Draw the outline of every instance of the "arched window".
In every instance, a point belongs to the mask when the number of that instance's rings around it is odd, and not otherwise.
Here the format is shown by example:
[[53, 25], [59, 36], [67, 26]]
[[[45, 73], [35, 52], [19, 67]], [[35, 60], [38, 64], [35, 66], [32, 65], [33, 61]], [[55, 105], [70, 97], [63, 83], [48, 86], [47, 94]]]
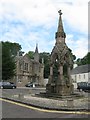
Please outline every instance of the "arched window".
[[24, 70], [27, 71], [28, 71], [28, 63], [25, 63], [24, 66]]

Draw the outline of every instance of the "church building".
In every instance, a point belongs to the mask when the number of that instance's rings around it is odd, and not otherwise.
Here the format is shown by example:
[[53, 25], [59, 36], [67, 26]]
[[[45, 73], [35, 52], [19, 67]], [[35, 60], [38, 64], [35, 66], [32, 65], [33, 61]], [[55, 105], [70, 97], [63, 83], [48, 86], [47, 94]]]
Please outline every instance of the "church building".
[[23, 55], [18, 53], [17, 57], [16, 58], [16, 76], [14, 77], [14, 81], [16, 81], [16, 85], [19, 87], [23, 87], [24, 86], [28, 83], [32, 83], [30, 82], [36, 83], [41, 86], [43, 86], [43, 78], [44, 80], [43, 76], [44, 72], [44, 68], [43, 59], [41, 64], [39, 61], [39, 56], [38, 47], [36, 44], [36, 47], [34, 55], [34, 59], [30, 59], [30, 56], [29, 58], [28, 54]]

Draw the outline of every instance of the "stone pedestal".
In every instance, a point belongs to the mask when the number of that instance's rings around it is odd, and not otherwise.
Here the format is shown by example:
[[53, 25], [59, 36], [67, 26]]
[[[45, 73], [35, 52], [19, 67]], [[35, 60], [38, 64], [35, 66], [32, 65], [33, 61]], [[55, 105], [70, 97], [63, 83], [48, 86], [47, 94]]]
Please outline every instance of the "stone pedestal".
[[58, 70], [58, 76], [56, 80], [54, 77], [53, 72], [53, 68], [51, 65], [50, 70], [50, 74], [48, 84], [46, 86], [46, 92], [49, 94], [53, 94], [56, 95], [54, 94], [61, 96], [70, 96], [74, 91], [74, 87], [71, 81], [70, 72], [70, 67], [67, 68], [67, 78], [64, 78], [63, 71], [63, 65], [59, 65]]
[[63, 96], [67, 96], [71, 95], [74, 91], [74, 88], [72, 84], [66, 85], [59, 84], [51, 83], [53, 84], [47, 84], [46, 87], [47, 92], [46, 90], [47, 93], [55, 94], [61, 96], [59, 95]]
[[56, 93], [57, 93], [62, 96], [68, 96], [72, 94], [73, 93], [72, 88], [73, 90], [73, 85], [68, 85], [70, 86], [64, 85], [62, 85], [58, 84], [56, 88]]

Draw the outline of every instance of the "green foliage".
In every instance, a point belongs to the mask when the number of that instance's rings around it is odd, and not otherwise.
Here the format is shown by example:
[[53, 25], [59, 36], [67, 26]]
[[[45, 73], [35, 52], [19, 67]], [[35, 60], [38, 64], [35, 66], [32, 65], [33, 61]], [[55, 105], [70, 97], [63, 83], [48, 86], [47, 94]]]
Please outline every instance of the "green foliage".
[[76, 56], [72, 54], [73, 60], [77, 59], [76, 58]]
[[88, 52], [87, 55], [80, 59], [79, 57], [76, 62], [78, 65], [78, 66], [88, 64], [90, 64], [90, 52]]
[[15, 75], [15, 69], [16, 67], [14, 57], [12, 54], [10, 47], [10, 45], [9, 47], [7, 42], [2, 42], [2, 80], [7, 80], [11, 78]]
[[76, 63], [79, 67], [81, 64], [81, 59], [79, 57], [76, 62]]
[[12, 43], [8, 41], [4, 42], [6, 43], [2, 42], [3, 43], [4, 43], [7, 48], [8, 49], [9, 49], [12, 55], [15, 56], [18, 54], [16, 53], [22, 49], [21, 47], [22, 46], [17, 43]]
[[77, 58], [76, 57], [75, 54], [74, 56], [71, 49], [69, 48], [68, 48], [73, 61]]
[[31, 59], [34, 59], [34, 52], [33, 51], [29, 51], [28, 54]]
[[[77, 57], [73, 54], [71, 49], [69, 47], [68, 50], [69, 48], [69, 53], [72, 60], [73, 65], [72, 63], [71, 68], [72, 70], [73, 68], [74, 61], [76, 58]], [[64, 69], [67, 69], [65, 67], [66, 65], [64, 67]], [[65, 70], [65, 72], [66, 71], [68, 70]]]
[[44, 78], [48, 78], [50, 73], [50, 53], [44, 52], [42, 53], [40, 53], [40, 61], [41, 63], [43, 57], [44, 60]]

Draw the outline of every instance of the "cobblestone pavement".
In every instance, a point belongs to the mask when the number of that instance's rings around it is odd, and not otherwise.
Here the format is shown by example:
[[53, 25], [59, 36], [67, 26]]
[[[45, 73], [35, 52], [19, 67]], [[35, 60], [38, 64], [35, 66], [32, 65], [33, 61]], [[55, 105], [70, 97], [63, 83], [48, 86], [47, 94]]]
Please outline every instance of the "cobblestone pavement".
[[70, 109], [68, 110], [73, 109], [75, 110], [80, 109], [88, 109], [88, 98], [74, 99], [67, 99], [69, 100], [63, 99], [59, 99], [55, 100], [55, 99], [42, 98], [33, 96], [25, 95], [24, 98], [25, 99], [29, 102], [29, 100], [31, 104], [39, 106], [46, 108], [57, 109]]
[[87, 93], [79, 93], [84, 95], [84, 97], [78, 98], [71, 98], [65, 99], [67, 98], [62, 99], [60, 98], [56, 99], [46, 98], [35, 96], [35, 94], [33, 94], [29, 89], [29, 92], [25, 92], [24, 90], [24, 93], [21, 93], [21, 90], [20, 93], [15, 92], [15, 95], [12, 91], [10, 95], [6, 90], [6, 94], [5, 91], [3, 92], [2, 97], [18, 101], [19, 102], [21, 102], [35, 106], [43, 108], [51, 109], [64, 110], [88, 110], [89, 108], [90, 102], [89, 98], [89, 94]]

